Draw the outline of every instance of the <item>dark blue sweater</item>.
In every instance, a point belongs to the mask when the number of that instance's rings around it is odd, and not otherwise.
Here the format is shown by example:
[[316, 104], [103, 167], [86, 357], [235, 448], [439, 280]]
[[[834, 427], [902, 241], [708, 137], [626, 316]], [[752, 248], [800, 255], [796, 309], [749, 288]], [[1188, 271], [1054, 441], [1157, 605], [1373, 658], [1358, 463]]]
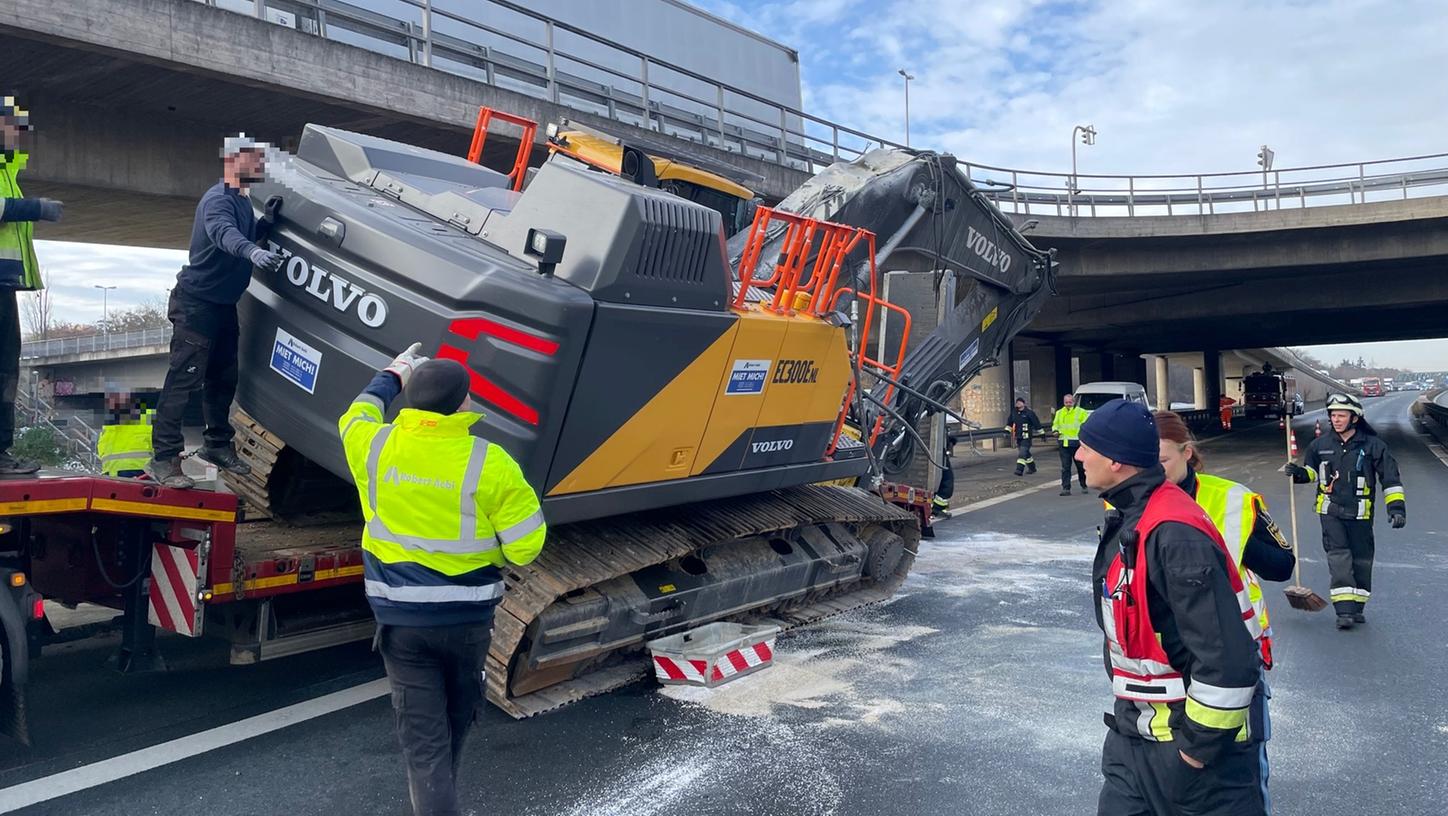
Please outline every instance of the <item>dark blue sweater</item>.
[[239, 301], [251, 278], [252, 264], [248, 256], [263, 237], [249, 199], [236, 190], [219, 181], [204, 194], [197, 205], [190, 244], [189, 261], [178, 274], [178, 292], [206, 302], [221, 304], [234, 304]]

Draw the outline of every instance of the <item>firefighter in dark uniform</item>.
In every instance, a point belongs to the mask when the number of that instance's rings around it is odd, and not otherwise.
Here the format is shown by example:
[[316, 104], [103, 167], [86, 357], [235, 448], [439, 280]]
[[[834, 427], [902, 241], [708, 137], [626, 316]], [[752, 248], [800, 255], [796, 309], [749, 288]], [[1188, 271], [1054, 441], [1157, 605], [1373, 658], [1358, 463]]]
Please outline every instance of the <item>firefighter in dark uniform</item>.
[[1016, 462], [1015, 475], [1033, 474], [1038, 471], [1031, 450], [1033, 437], [1042, 433], [1042, 426], [1038, 415], [1028, 407], [1026, 401], [1017, 397], [1007, 430], [1011, 433], [1012, 439], [1018, 449], [1018, 458]]
[[1105, 660], [1115, 699], [1102, 759], [1104, 782], [1098, 801], [1098, 816], [1174, 816], [1185, 813], [1207, 816], [1261, 816], [1266, 813], [1257, 741], [1250, 710], [1258, 699], [1261, 668], [1258, 646], [1244, 623], [1255, 614], [1246, 588], [1218, 530], [1202, 507], [1168, 479], [1158, 460], [1158, 434], [1151, 414], [1141, 405], [1115, 399], [1093, 412], [1081, 429], [1077, 458], [1085, 468], [1088, 485], [1110, 504], [1093, 567], [1097, 620], [1105, 635]]
[[1397, 463], [1384, 442], [1366, 420], [1361, 402], [1350, 394], [1331, 394], [1326, 403], [1333, 432], [1317, 438], [1305, 449], [1303, 465], [1290, 462], [1285, 467], [1296, 483], [1317, 483], [1316, 511], [1319, 515], [1331, 582], [1330, 597], [1337, 615], [1336, 627], [1345, 630], [1365, 621], [1364, 607], [1370, 596], [1375, 544], [1372, 517], [1375, 496], [1380, 496], [1386, 507], [1392, 528], [1402, 528], [1406, 522], [1405, 493]]

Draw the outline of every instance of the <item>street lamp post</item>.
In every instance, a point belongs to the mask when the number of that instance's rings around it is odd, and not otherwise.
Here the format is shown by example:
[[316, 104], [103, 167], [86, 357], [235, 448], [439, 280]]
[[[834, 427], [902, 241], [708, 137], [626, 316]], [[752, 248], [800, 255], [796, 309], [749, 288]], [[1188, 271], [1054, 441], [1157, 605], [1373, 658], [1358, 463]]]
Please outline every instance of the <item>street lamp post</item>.
[[903, 68], [896, 70], [904, 79], [905, 125], [905, 144], [907, 148], [910, 147], [910, 125], [909, 102], [909, 82], [916, 78]]
[[114, 285], [106, 286], [97, 284], [92, 286], [103, 291], [103, 333], [105, 340], [106, 349], [109, 350], [109, 334], [108, 291], [118, 288]]
[[1097, 132], [1092, 124], [1074, 126], [1071, 139], [1072, 155], [1072, 172], [1068, 194], [1072, 216], [1076, 214], [1076, 206], [1073, 197], [1080, 192], [1077, 177], [1077, 147], [1076, 136], [1079, 131], [1081, 135], [1081, 142], [1089, 146], [1094, 145]]

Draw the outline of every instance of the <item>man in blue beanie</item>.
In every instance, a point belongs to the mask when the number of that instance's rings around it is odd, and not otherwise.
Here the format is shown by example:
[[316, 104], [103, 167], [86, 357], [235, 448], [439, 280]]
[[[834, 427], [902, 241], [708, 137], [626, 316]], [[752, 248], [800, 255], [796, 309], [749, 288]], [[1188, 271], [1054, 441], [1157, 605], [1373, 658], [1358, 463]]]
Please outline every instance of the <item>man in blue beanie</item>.
[[1104, 782], [1098, 802], [1098, 816], [1126, 814], [1229, 816], [1257, 816], [1268, 812], [1257, 743], [1266, 735], [1252, 733], [1250, 711], [1259, 701], [1260, 655], [1242, 620], [1256, 613], [1218, 530], [1200, 506], [1167, 478], [1159, 460], [1159, 440], [1153, 417], [1145, 406], [1116, 399], [1097, 409], [1082, 426], [1076, 459], [1084, 466], [1087, 482], [1109, 505], [1093, 567], [1098, 622], [1106, 636], [1106, 661], [1115, 697], [1114, 712], [1104, 716], [1109, 729], [1101, 758]]

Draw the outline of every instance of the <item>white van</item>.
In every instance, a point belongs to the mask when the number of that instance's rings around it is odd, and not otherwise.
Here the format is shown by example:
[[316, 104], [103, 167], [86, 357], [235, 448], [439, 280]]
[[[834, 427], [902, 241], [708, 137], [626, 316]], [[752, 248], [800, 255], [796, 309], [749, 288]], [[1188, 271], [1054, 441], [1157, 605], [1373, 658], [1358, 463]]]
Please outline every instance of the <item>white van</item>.
[[1114, 399], [1121, 399], [1142, 404], [1150, 409], [1145, 388], [1140, 384], [1129, 382], [1104, 381], [1080, 384], [1075, 393], [1075, 405], [1089, 412], [1093, 411]]

